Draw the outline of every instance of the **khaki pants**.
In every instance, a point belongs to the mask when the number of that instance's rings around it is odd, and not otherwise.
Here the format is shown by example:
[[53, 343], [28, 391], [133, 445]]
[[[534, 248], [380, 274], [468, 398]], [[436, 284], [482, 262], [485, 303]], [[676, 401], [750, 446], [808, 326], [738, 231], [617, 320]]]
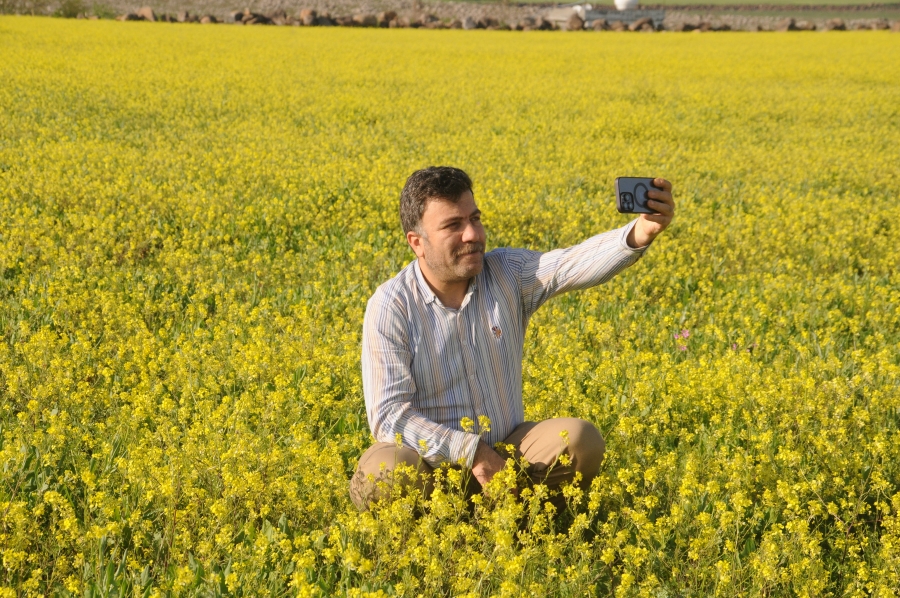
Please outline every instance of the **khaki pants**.
[[[580, 472], [582, 476], [581, 486], [586, 488], [599, 471], [605, 450], [605, 444], [601, 434], [593, 424], [577, 418], [559, 418], [538, 422], [525, 422], [516, 427], [502, 443], [512, 445], [515, 451], [513, 457], [517, 460], [523, 457], [529, 465], [525, 472], [533, 483], [543, 483], [552, 489], [572, 481], [576, 472]], [[350, 482], [350, 496], [355, 505], [362, 511], [380, 498], [377, 486], [378, 481], [386, 481], [388, 485], [400, 483], [418, 488], [427, 497], [432, 490], [430, 475], [433, 471], [432, 467], [423, 461], [415, 450], [390, 443], [378, 443], [371, 446], [361, 457], [356, 471]], [[416, 469], [416, 479], [399, 480], [390, 475], [396, 467], [403, 463]], [[480, 492], [482, 486], [471, 475], [466, 490], [469, 495]], [[567, 467], [556, 460], [564, 454], [570, 456], [571, 462]], [[567, 431], [567, 441], [559, 434], [563, 431]]]

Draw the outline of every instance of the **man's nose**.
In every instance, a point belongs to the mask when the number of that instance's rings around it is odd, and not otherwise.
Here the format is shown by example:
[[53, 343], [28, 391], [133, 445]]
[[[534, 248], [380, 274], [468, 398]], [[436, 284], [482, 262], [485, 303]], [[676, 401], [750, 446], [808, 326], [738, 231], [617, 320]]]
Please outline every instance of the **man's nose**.
[[468, 243], [483, 242], [484, 230], [480, 223], [476, 222], [469, 222], [463, 231], [462, 240], [463, 242]]

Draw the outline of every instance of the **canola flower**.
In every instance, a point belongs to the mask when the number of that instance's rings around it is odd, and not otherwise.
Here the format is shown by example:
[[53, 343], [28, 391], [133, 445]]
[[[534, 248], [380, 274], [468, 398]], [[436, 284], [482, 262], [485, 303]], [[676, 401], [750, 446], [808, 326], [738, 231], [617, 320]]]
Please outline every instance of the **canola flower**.
[[[549, 33], [216, 28], [4, 17], [0, 19], [0, 455], [0, 596], [78, 595], [617, 596], [893, 596], [900, 585], [900, 285], [897, 218], [900, 39], [887, 33], [560, 36]], [[365, 302], [375, 287], [410, 261], [397, 218], [398, 192], [410, 171], [431, 164], [456, 164], [473, 175], [491, 246], [558, 247], [627, 221], [614, 210], [611, 188], [615, 176], [663, 176], [674, 181], [679, 217], [641, 262], [603, 287], [556, 298], [535, 315], [528, 332], [524, 378], [526, 417], [577, 416], [596, 422], [608, 442], [604, 468], [589, 490], [565, 487], [562, 513], [542, 485], [513, 493], [519, 465], [511, 461], [482, 494], [466, 501], [464, 472], [439, 469], [430, 500], [408, 493], [360, 515], [350, 504], [346, 483], [369, 440], [359, 374], [360, 331]]]

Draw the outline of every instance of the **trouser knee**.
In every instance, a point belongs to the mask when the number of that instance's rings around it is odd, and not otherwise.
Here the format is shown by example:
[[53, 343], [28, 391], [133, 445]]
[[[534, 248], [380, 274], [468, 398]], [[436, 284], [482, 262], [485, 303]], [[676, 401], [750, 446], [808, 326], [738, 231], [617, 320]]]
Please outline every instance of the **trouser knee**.
[[598, 473], [601, 466], [605, 450], [605, 443], [598, 429], [592, 423], [576, 418], [556, 418], [539, 422], [526, 422], [516, 428], [512, 434], [507, 438], [507, 442], [517, 447], [516, 455], [524, 458], [529, 464], [529, 476], [534, 483], [541, 483], [554, 487], [571, 482], [575, 477], [579, 478], [581, 486], [586, 488]]
[[351, 500], [360, 511], [365, 511], [374, 503], [390, 496], [398, 489], [403, 495], [412, 489], [417, 489], [426, 497], [430, 494], [432, 487], [432, 468], [422, 460], [417, 452], [407, 447], [401, 447], [388, 443], [376, 443], [362, 455], [356, 470], [351, 480], [349, 489]]
[[572, 465], [575, 471], [581, 472], [583, 483], [588, 484], [599, 472], [605, 452], [605, 442], [600, 432], [592, 423], [582, 420], [576, 420], [579, 424], [570, 426], [568, 433], [568, 453], [572, 460]]

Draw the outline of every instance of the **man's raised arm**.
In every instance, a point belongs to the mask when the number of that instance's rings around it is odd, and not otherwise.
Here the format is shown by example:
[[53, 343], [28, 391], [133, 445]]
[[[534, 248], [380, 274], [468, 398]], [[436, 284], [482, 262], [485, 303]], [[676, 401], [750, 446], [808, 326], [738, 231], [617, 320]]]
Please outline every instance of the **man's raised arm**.
[[624, 227], [594, 236], [577, 245], [544, 253], [526, 250], [509, 250], [505, 252], [507, 262], [517, 274], [522, 295], [522, 309], [527, 320], [544, 302], [554, 296], [568, 291], [584, 289], [604, 283], [639, 259], [649, 245], [668, 225], [674, 217], [674, 203], [671, 193], [671, 184], [663, 179], [655, 179], [654, 184], [661, 188], [648, 191], [651, 200], [647, 204], [660, 213], [654, 214], [642, 214]]
[[362, 352], [363, 387], [369, 425], [377, 441], [394, 443], [397, 433], [401, 435], [403, 444], [420, 453], [426, 463], [434, 467], [446, 460], [470, 468], [479, 440], [478, 435], [455, 430], [426, 418], [412, 406], [412, 400], [417, 390], [411, 369], [413, 357], [406, 320], [394, 306], [385, 304], [376, 293], [367, 306], [363, 329]]
[[625, 240], [637, 221], [633, 221], [624, 227], [594, 236], [577, 245], [544, 253], [522, 249], [510, 249], [505, 251], [505, 258], [512, 271], [516, 273], [521, 291], [522, 310], [526, 321], [542, 304], [555, 295], [574, 290], [585, 289], [605, 282], [638, 260], [646, 248], [630, 248]]

